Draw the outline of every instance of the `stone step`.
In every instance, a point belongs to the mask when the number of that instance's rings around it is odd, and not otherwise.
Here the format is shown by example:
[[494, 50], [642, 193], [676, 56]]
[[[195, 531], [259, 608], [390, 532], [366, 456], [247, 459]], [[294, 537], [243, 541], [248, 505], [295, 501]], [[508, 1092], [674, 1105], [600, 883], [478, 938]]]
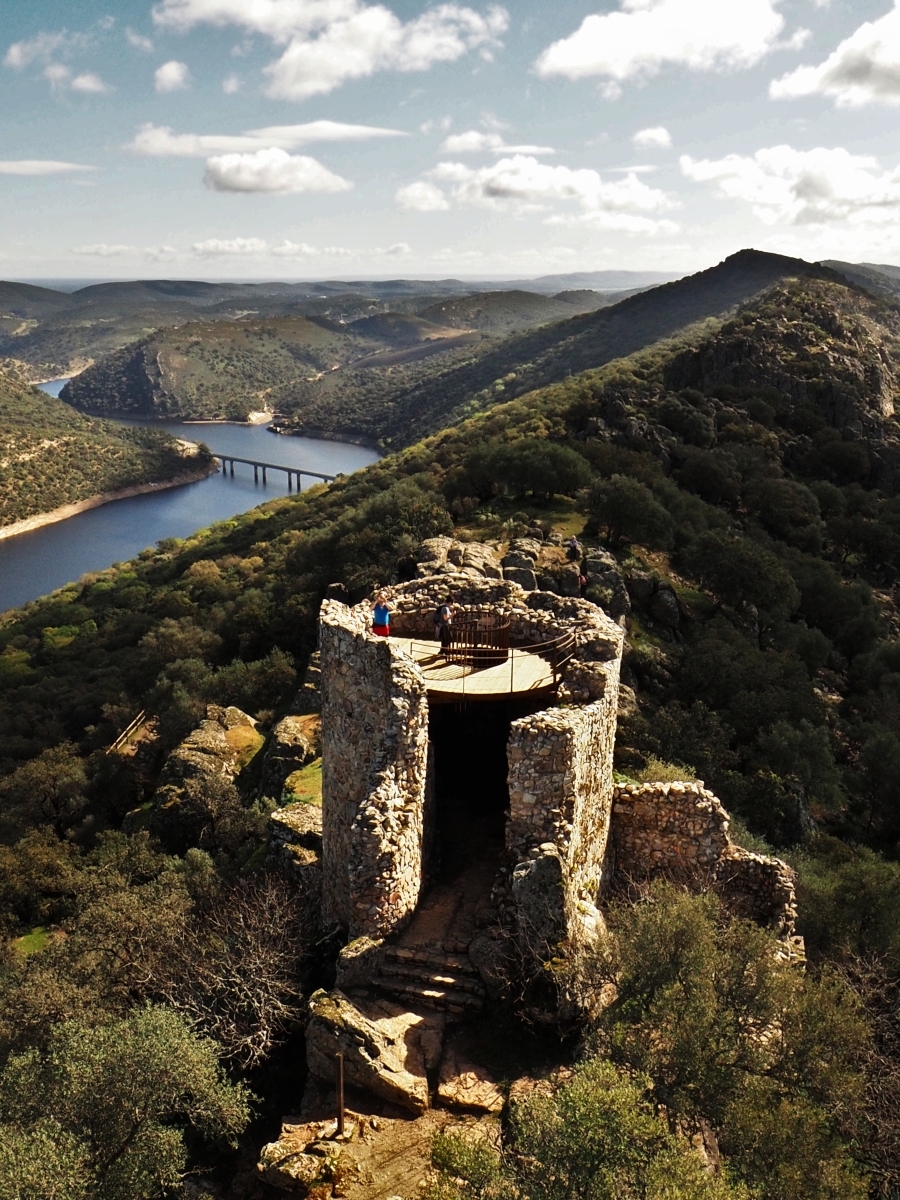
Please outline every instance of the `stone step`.
[[386, 946], [384, 953], [385, 961], [393, 963], [413, 963], [425, 966], [443, 968], [459, 974], [478, 975], [467, 955], [449, 953], [437, 948], [415, 948], [399, 946]]
[[379, 986], [400, 1001], [415, 1006], [424, 1006], [453, 1013], [474, 1012], [480, 1011], [483, 1005], [481, 997], [439, 986], [433, 987], [405, 984], [402, 988], [384, 984], [379, 980]]
[[394, 965], [386, 965], [380, 972], [376, 980], [377, 984], [394, 987], [404, 987], [411, 983], [428, 987], [448, 988], [474, 995], [484, 996], [484, 987], [477, 977], [444, 971], [439, 968], [424, 967], [418, 964]]

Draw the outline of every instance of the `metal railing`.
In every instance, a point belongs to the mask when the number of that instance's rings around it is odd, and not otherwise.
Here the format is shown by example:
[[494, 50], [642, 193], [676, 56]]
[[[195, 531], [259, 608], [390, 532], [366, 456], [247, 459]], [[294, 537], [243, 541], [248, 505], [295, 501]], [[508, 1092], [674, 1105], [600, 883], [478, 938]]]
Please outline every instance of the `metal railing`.
[[116, 739], [106, 751], [107, 756], [117, 752], [137, 729], [147, 716], [147, 710], [142, 710], [129, 724]]
[[[434, 658], [443, 657], [444, 661], [461, 666], [461, 697], [465, 699], [467, 678], [489, 666], [495, 666], [505, 661], [509, 662], [508, 688], [501, 689], [499, 676], [496, 689], [487, 694], [478, 690], [475, 694], [484, 697], [544, 689], [526, 688], [515, 688], [516, 664], [525, 656], [539, 656], [549, 663], [552, 669], [552, 682], [548, 686], [548, 690], [557, 691], [566, 665], [573, 657], [575, 646], [575, 634], [571, 631], [566, 631], [553, 638], [525, 646], [506, 646], [502, 651], [503, 657], [488, 661], [483, 657], [477, 657], [479, 649], [495, 655], [501, 653], [500, 648], [468, 645], [462, 642], [457, 647], [456, 657], [451, 657], [445, 648], [442, 656], [440, 643], [411, 639], [412, 647], [432, 651]], [[508, 621], [505, 631], [508, 640]]]
[[510, 618], [488, 611], [468, 610], [450, 624], [448, 639], [443, 643], [444, 657], [451, 661], [480, 666], [496, 665], [507, 660], [509, 653]]

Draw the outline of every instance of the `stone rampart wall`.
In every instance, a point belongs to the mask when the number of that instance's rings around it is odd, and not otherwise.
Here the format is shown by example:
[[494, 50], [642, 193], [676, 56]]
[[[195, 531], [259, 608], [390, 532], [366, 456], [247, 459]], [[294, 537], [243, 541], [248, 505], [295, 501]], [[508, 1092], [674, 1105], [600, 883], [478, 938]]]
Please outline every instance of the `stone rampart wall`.
[[794, 873], [783, 861], [749, 852], [734, 845], [728, 836], [729, 816], [716, 796], [697, 781], [617, 785], [613, 794], [611, 840], [616, 876], [640, 882], [662, 876], [689, 882], [700, 879], [719, 893], [729, 912], [769, 926], [785, 937], [792, 934], [796, 915]]
[[368, 635], [364, 608], [351, 609], [337, 601], [324, 601], [320, 616], [323, 734], [323, 918], [344, 925], [352, 935], [382, 936], [400, 927], [416, 908], [422, 884], [423, 849], [429, 839], [428, 710], [426, 691], [418, 670], [390, 641]]
[[[513, 723], [508, 744], [510, 811], [505, 840], [511, 859], [524, 865], [516, 871], [521, 877], [525, 863], [531, 863], [537, 872], [551, 846], [561, 865], [561, 901], [566, 937], [578, 941], [596, 930], [599, 920], [596, 904], [601, 884], [611, 816], [613, 743], [615, 739], [619, 659], [603, 664], [605, 685], [602, 696], [584, 707], [569, 707], [542, 712]], [[535, 926], [535, 918], [524, 917], [525, 923]]]

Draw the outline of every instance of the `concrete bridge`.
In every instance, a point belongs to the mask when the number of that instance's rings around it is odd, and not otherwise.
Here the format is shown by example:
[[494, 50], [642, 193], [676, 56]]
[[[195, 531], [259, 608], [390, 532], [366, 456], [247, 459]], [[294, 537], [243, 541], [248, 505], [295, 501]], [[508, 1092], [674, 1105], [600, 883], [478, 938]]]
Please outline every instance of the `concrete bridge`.
[[305, 475], [326, 482], [333, 482], [337, 476], [266, 462], [244, 458], [222, 453], [212, 452], [212, 457], [221, 462], [223, 475], [229, 474], [234, 477], [235, 462], [254, 467], [254, 482], [258, 484], [261, 471], [263, 484], [267, 483], [267, 470], [282, 471], [287, 474], [288, 486], [288, 492], [292, 490], [293, 479], [296, 475], [297, 491], [301, 491], [300, 477]]

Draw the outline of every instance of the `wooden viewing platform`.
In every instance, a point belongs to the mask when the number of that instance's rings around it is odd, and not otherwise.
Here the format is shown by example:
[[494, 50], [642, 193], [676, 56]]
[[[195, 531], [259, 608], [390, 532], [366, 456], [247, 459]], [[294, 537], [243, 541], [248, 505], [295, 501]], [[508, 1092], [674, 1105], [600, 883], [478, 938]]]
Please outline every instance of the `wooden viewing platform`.
[[551, 656], [545, 657], [531, 649], [510, 648], [505, 661], [485, 665], [477, 661], [456, 661], [439, 656], [440, 646], [439, 642], [392, 636], [391, 641], [409, 655], [417, 665], [425, 681], [430, 699], [437, 701], [488, 700], [526, 694], [552, 693], [557, 687], [559, 672]]
[[211, 451], [211, 456], [222, 463], [223, 477], [229, 473], [233, 478], [235, 462], [254, 467], [254, 482], [258, 484], [260, 470], [262, 474], [262, 484], [267, 484], [267, 470], [284, 471], [288, 476], [288, 492], [292, 490], [293, 477], [297, 476], [297, 491], [300, 492], [300, 477], [304, 475], [326, 482], [333, 482], [338, 476], [266, 462]]

